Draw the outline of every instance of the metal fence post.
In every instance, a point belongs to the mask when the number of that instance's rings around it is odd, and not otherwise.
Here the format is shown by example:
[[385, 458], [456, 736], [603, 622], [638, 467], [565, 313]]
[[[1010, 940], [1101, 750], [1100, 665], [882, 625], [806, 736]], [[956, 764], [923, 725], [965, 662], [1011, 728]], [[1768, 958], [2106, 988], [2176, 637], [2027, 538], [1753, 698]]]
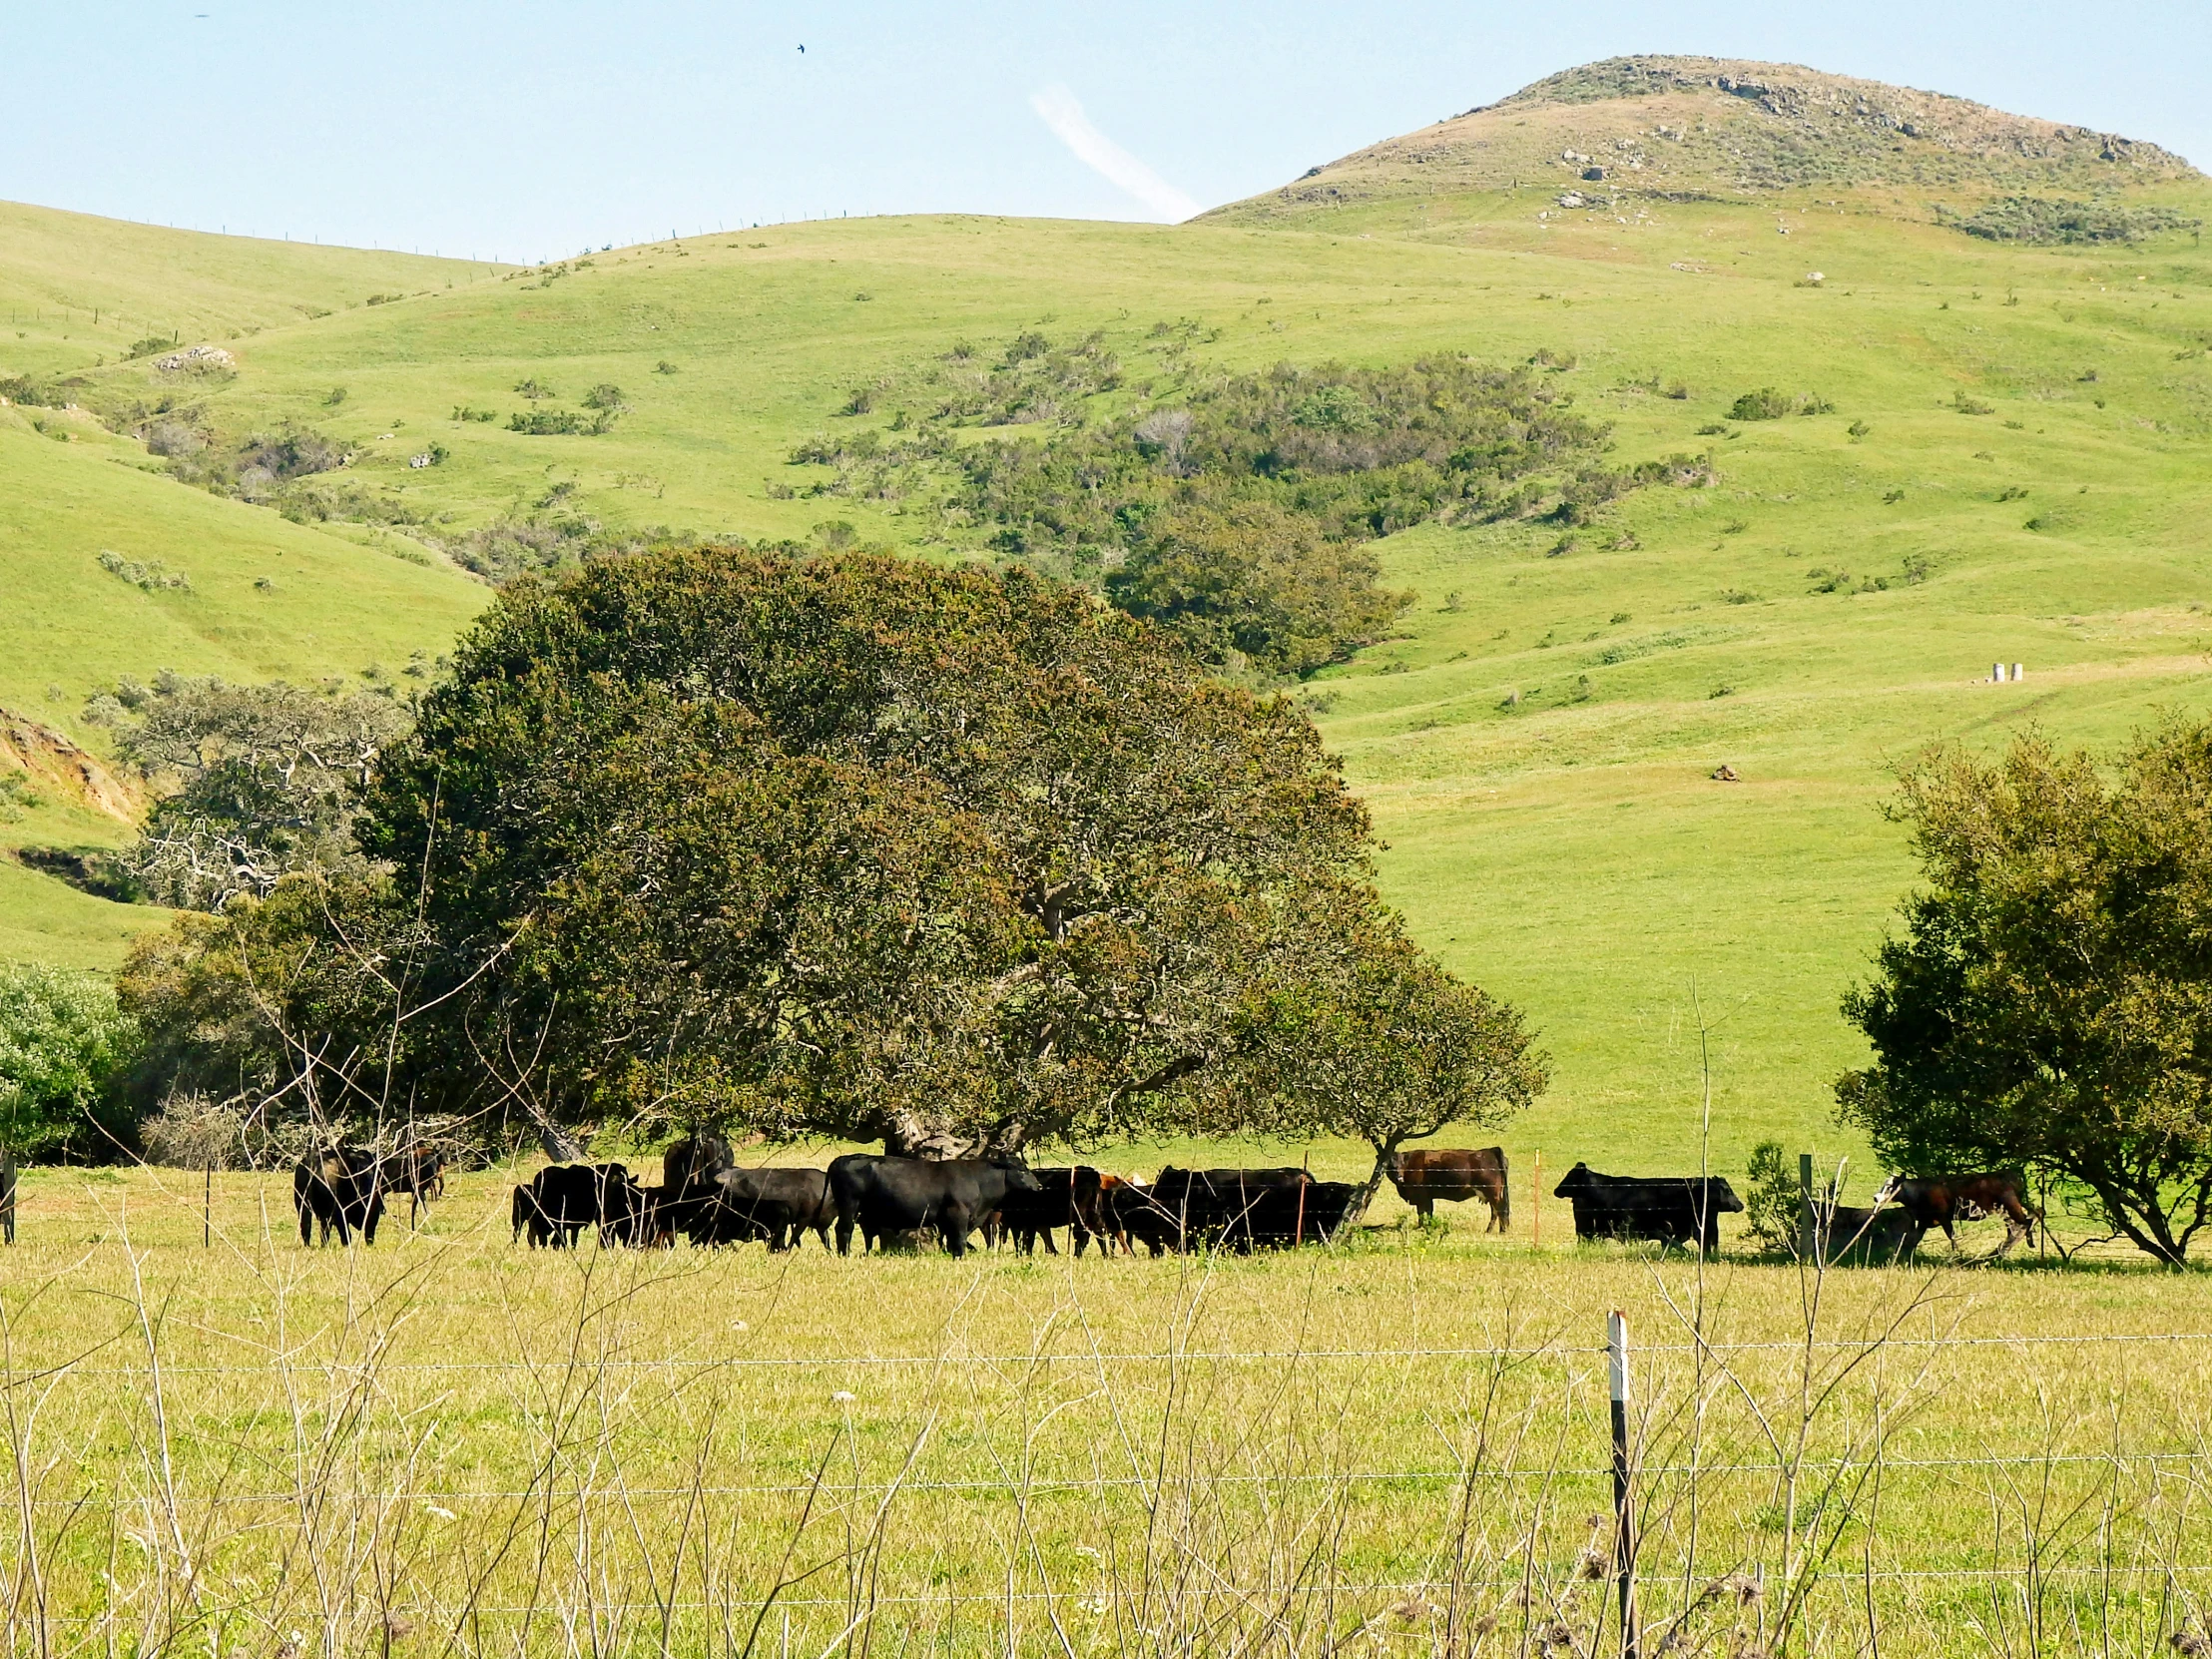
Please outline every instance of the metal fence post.
[[1614, 1310], [1608, 1318], [1608, 1364], [1616, 1530], [1615, 1539], [1615, 1564], [1621, 1625], [1621, 1652], [1624, 1659], [1639, 1659], [1640, 1647], [1635, 1591], [1635, 1559], [1637, 1543], [1634, 1518], [1627, 1408], [1629, 1399], [1628, 1333], [1625, 1314]]

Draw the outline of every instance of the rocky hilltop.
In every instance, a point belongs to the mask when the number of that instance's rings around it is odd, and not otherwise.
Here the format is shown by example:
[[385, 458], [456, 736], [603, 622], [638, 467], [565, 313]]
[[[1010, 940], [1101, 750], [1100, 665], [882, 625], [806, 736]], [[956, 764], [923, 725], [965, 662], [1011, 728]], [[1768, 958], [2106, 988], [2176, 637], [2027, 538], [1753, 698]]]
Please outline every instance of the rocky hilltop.
[[1799, 66], [1684, 56], [1613, 58], [1550, 76], [1500, 101], [1322, 166], [1280, 190], [1217, 210], [1216, 216], [1249, 222], [1403, 196], [1544, 187], [1648, 197], [1733, 199], [1787, 191], [1888, 188], [1942, 193], [1954, 204], [1975, 205], [2010, 196], [2094, 198], [2151, 185], [2203, 180], [2184, 159], [2153, 144], [2075, 126], [2012, 115], [1965, 99], [1829, 74]]

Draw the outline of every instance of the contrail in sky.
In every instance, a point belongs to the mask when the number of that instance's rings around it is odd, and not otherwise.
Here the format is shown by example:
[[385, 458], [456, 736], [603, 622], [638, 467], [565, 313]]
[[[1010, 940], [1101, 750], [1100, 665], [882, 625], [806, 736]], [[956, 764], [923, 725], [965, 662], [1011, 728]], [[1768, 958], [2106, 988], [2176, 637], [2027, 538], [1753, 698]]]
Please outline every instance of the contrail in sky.
[[1151, 168], [1098, 131], [1089, 120], [1079, 102], [1064, 85], [1054, 84], [1032, 95], [1030, 102], [1036, 113], [1077, 158], [1166, 222], [1181, 222], [1201, 212], [1200, 204], [1159, 177]]

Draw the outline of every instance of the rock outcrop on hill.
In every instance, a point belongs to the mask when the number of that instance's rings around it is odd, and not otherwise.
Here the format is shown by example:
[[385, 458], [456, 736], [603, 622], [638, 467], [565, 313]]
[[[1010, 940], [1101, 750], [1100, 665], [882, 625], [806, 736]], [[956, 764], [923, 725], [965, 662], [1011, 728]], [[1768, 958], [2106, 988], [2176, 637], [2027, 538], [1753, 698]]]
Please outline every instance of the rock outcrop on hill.
[[1212, 216], [1251, 223], [1396, 197], [1540, 187], [1584, 197], [1741, 198], [1782, 191], [1892, 188], [1943, 192], [1962, 206], [2017, 194], [2089, 196], [2157, 184], [2204, 181], [2185, 160], [2155, 145], [2077, 126], [2012, 115], [1964, 99], [1783, 65], [1695, 57], [1641, 56], [1605, 60], [1548, 77], [1502, 100], [1317, 168], [1281, 190], [1215, 210]]

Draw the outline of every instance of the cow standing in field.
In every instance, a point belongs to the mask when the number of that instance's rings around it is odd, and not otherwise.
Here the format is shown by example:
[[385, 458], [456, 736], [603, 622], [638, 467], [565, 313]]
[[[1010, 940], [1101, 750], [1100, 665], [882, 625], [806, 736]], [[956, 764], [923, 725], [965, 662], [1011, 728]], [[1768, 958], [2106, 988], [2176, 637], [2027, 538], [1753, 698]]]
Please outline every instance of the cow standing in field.
[[384, 1209], [385, 1177], [384, 1163], [369, 1150], [338, 1143], [309, 1154], [293, 1171], [293, 1202], [302, 1245], [316, 1244], [315, 1231], [319, 1227], [321, 1243], [326, 1244], [334, 1231], [341, 1245], [349, 1245], [355, 1232], [371, 1247]]
[[1484, 1230], [1504, 1233], [1510, 1229], [1510, 1192], [1506, 1157], [1502, 1146], [1483, 1149], [1438, 1148], [1393, 1152], [1385, 1171], [1399, 1195], [1425, 1221], [1432, 1218], [1434, 1203], [1482, 1199], [1490, 1215]]
[[1876, 1206], [1893, 1201], [1923, 1228], [1939, 1227], [1955, 1248], [1954, 1222], [1979, 1220], [2002, 1213], [2007, 1221], [2006, 1251], [2022, 1238], [2032, 1244], [2035, 1224], [2041, 1213], [2026, 1205], [2021, 1175], [2001, 1172], [1925, 1178], [1892, 1176], [1876, 1196]]
[[1133, 1254], [1129, 1238], [1117, 1217], [1118, 1195], [1130, 1185], [1124, 1178], [1099, 1172], [1095, 1183], [1086, 1188], [1079, 1176], [1074, 1195], [1079, 1224], [1072, 1229], [1074, 1254], [1080, 1258], [1090, 1238], [1097, 1237], [1102, 1258], [1112, 1255], [1117, 1245], [1126, 1253]]
[[854, 1229], [861, 1231], [864, 1251], [886, 1236], [936, 1229], [951, 1256], [964, 1256], [969, 1235], [1003, 1207], [1009, 1193], [1035, 1194], [1041, 1190], [1037, 1177], [1013, 1159], [932, 1161], [850, 1153], [833, 1160], [827, 1172], [836, 1208], [836, 1244], [839, 1255], [847, 1254]]
[[622, 1164], [550, 1166], [537, 1172], [529, 1184], [515, 1188], [512, 1204], [512, 1222], [516, 1236], [526, 1235], [531, 1248], [573, 1248], [586, 1227], [601, 1227], [603, 1242], [615, 1242], [617, 1235], [626, 1234], [643, 1208], [643, 1191]]
[[687, 1227], [694, 1243], [724, 1244], [759, 1238], [767, 1242], [772, 1252], [797, 1247], [806, 1231], [815, 1231], [827, 1250], [830, 1246], [829, 1230], [838, 1215], [827, 1172], [813, 1168], [772, 1167], [723, 1169], [715, 1178], [712, 1198], [697, 1205]]
[[1103, 1222], [1102, 1195], [1112, 1178], [1089, 1166], [1034, 1170], [1042, 1191], [1036, 1194], [1010, 1192], [997, 1220], [1019, 1254], [1032, 1254], [1040, 1240], [1047, 1254], [1058, 1254], [1052, 1235], [1059, 1228], [1069, 1229], [1074, 1253], [1079, 1257], [1094, 1233], [1106, 1238], [1112, 1230]]
[[1719, 1249], [1718, 1217], [1723, 1213], [1741, 1212], [1745, 1207], [1725, 1178], [1643, 1178], [1604, 1176], [1578, 1162], [1555, 1189], [1555, 1196], [1572, 1200], [1578, 1239], [1620, 1238], [1647, 1239], [1667, 1245], [1685, 1245], [1710, 1254]]

